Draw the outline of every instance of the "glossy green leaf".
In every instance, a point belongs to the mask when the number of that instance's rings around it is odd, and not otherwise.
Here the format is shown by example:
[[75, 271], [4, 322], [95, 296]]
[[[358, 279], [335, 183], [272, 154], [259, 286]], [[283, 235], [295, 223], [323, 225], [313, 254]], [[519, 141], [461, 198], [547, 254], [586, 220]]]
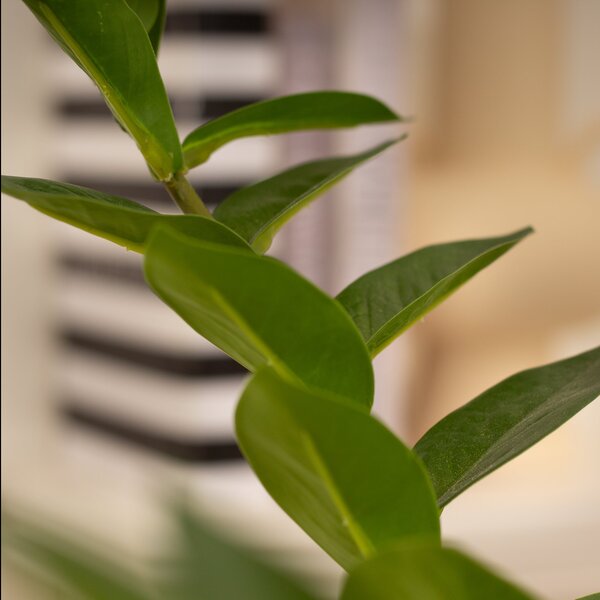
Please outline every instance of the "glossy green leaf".
[[432, 427], [415, 446], [415, 451], [421, 456], [432, 478], [440, 506], [445, 505], [475, 482], [516, 456], [553, 431], [600, 395], [600, 347], [595, 349], [549, 365], [524, 371], [510, 377], [486, 391], [464, 406], [453, 412]]
[[241, 249], [250, 250], [242, 238], [224, 226], [211, 219], [193, 215], [163, 215], [127, 199], [109, 195], [83, 187], [41, 179], [2, 176], [2, 192], [25, 201], [40, 212], [138, 252], [142, 252], [151, 231], [156, 225], [162, 224], [198, 239], [239, 247]]
[[145, 270], [147, 280], [157, 294], [197, 331], [251, 371], [268, 362], [284, 374], [293, 374], [305, 383], [342, 395], [365, 407], [371, 406], [373, 393], [373, 373], [366, 347], [350, 318], [335, 301], [280, 261], [222, 246], [197, 242], [171, 231], [160, 229], [153, 235], [146, 251]]
[[61, 592], [66, 591], [68, 596], [61, 595], [55, 597], [92, 600], [148, 600], [152, 597], [139, 580], [116, 564], [93, 552], [41, 528], [5, 515], [3, 515], [3, 547], [8, 549], [8, 560], [14, 557], [30, 576], [43, 580], [47, 578], [51, 582], [61, 582]]
[[149, 37], [156, 55], [158, 53], [166, 18], [166, 0], [126, 0], [128, 5], [139, 17]]
[[588, 595], [584, 597], [579, 598], [578, 600], [600, 600], [600, 591], [599, 593], [595, 593]]
[[372, 356], [376, 355], [404, 331], [445, 299], [467, 281], [506, 252], [522, 239], [533, 231], [530, 227], [506, 236], [442, 244], [424, 248], [365, 274], [342, 291], [337, 298], [350, 314], [360, 330]]
[[294, 579], [268, 564], [257, 555], [256, 548], [252, 551], [232, 544], [214, 533], [201, 522], [188, 510], [179, 510], [177, 514], [178, 518], [178, 532], [175, 549], [167, 555], [168, 569], [161, 587], [163, 593], [160, 598], [179, 600], [314, 600], [315, 597], [311, 595]]
[[358, 166], [388, 148], [398, 140], [392, 140], [358, 155], [320, 160], [307, 163], [294, 167], [268, 179], [236, 191], [217, 207], [214, 214], [215, 218], [233, 229], [252, 245], [257, 252], [265, 252], [269, 247], [276, 232], [301, 209]]
[[241, 448], [263, 485], [280, 506], [327, 552], [346, 569], [351, 569], [363, 560], [396, 540], [415, 537], [425, 537], [434, 543], [439, 540], [439, 516], [432, 488], [425, 471], [415, 454], [364, 409], [352, 405], [346, 400], [291, 384], [280, 377], [272, 369], [266, 368], [257, 373], [244, 391], [236, 412], [236, 432]]
[[399, 117], [378, 100], [361, 94], [335, 91], [322, 91], [297, 94], [268, 100], [246, 106], [209, 122], [201, 126], [188, 135], [183, 144], [185, 163], [190, 168], [205, 162], [212, 153], [223, 145], [236, 139], [252, 136], [277, 134], [302, 130], [338, 128], [343, 128], [361, 125], [398, 121]]
[[154, 175], [161, 180], [166, 180], [182, 168], [182, 153], [170, 106], [149, 38], [139, 18], [124, 0], [88, 0], [77, 3], [77, 10], [73, 10], [73, 3], [66, 0], [24, 0], [33, 13], [60, 45], [89, 76], [99, 88], [116, 119], [134, 139]]
[[423, 544], [407, 544], [400, 545], [383, 553], [360, 565], [350, 574], [339, 600], [532, 600], [532, 596], [499, 577], [458, 550]]

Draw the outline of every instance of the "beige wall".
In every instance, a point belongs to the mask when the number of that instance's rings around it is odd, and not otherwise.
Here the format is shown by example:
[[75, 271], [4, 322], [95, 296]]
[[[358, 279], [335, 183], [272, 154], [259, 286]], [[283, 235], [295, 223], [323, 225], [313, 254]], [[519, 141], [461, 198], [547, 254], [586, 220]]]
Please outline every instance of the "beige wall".
[[[437, 242], [507, 233], [530, 223], [537, 231], [468, 284], [409, 333], [413, 346], [410, 415], [413, 440], [443, 415], [514, 372], [588, 349], [600, 342], [600, 80], [597, 61], [600, 54], [600, 2], [593, 0], [415, 0], [415, 27], [412, 53], [413, 75], [412, 190], [408, 221], [400, 226], [410, 237], [410, 249]], [[472, 551], [545, 598], [579, 597], [597, 590], [597, 580], [600, 488], [596, 462], [600, 452], [600, 403], [596, 401], [555, 433], [466, 492], [443, 512], [444, 537]]]
[[501, 234], [531, 224], [537, 232], [470, 283], [412, 334], [422, 352], [424, 364], [414, 389], [428, 409], [415, 411], [414, 424], [417, 430], [510, 372], [559, 357], [558, 338], [573, 328], [590, 332], [595, 323], [597, 337], [600, 312], [600, 77], [592, 84], [600, 50], [600, 2], [562, 2], [543, 0], [455, 0], [427, 3], [438, 11], [428, 20], [433, 49], [416, 53], [412, 68], [427, 70], [413, 78], [418, 87], [413, 102], [417, 119], [413, 133], [413, 191], [408, 228], [412, 247], [460, 238]]

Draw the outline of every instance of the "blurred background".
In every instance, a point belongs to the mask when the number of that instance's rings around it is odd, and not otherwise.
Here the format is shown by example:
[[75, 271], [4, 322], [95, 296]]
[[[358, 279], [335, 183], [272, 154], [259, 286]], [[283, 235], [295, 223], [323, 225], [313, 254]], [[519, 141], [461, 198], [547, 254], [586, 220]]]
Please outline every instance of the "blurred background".
[[[166, 32], [159, 61], [183, 137], [205, 119], [274, 95], [329, 87], [374, 94], [415, 121], [406, 126], [240, 140], [219, 152], [211, 163], [193, 172], [194, 183], [213, 206], [237, 188], [309, 158], [352, 153], [406, 129], [409, 141], [358, 171], [287, 226], [272, 251], [333, 294], [363, 272], [426, 244], [503, 234], [532, 224], [537, 232], [472, 281], [377, 359], [377, 413], [410, 444], [435, 421], [511, 373], [592, 348], [600, 336], [600, 1], [587, 0], [169, 0]], [[231, 416], [246, 373], [190, 330], [144, 288], [138, 256], [54, 222], [20, 202], [2, 198], [2, 468], [4, 504], [48, 518], [133, 557], [147, 557], [168, 526], [161, 511], [165, 490], [184, 489], [210, 518], [299, 573], [333, 597], [342, 573], [268, 498], [242, 460], [232, 435]], [[444, 510], [444, 536], [548, 599], [571, 598], [600, 589], [600, 476], [600, 407], [597, 401], [529, 452], [473, 487]], [[2, 3], [2, 173], [64, 180], [131, 197], [161, 211], [172, 211], [169, 200], [150, 179], [133, 143], [115, 126], [92, 84], [64, 57], [19, 0], [7, 0]], [[45, 598], [9, 569], [2, 585], [9, 598]]]

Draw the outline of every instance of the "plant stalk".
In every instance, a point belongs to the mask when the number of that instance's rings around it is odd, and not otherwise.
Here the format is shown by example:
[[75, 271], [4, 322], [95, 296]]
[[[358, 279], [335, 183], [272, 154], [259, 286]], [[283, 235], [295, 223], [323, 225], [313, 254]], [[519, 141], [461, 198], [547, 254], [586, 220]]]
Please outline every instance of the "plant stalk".
[[179, 172], [173, 175], [172, 179], [164, 182], [166, 188], [172, 198], [184, 214], [192, 214], [213, 218], [210, 212], [183, 173]]

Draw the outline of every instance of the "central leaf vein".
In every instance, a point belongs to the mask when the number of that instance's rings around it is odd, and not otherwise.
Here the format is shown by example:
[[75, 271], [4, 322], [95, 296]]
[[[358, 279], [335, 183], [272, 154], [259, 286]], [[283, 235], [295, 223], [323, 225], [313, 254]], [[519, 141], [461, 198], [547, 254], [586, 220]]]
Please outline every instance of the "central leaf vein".
[[375, 553], [375, 549], [368, 536], [353, 517], [352, 513], [338, 489], [328, 469], [312, 439], [307, 433], [302, 433], [301, 438], [307, 453], [314, 467], [324, 484], [325, 488], [333, 503], [341, 515], [343, 525], [347, 528], [350, 535], [363, 557], [367, 558]]

